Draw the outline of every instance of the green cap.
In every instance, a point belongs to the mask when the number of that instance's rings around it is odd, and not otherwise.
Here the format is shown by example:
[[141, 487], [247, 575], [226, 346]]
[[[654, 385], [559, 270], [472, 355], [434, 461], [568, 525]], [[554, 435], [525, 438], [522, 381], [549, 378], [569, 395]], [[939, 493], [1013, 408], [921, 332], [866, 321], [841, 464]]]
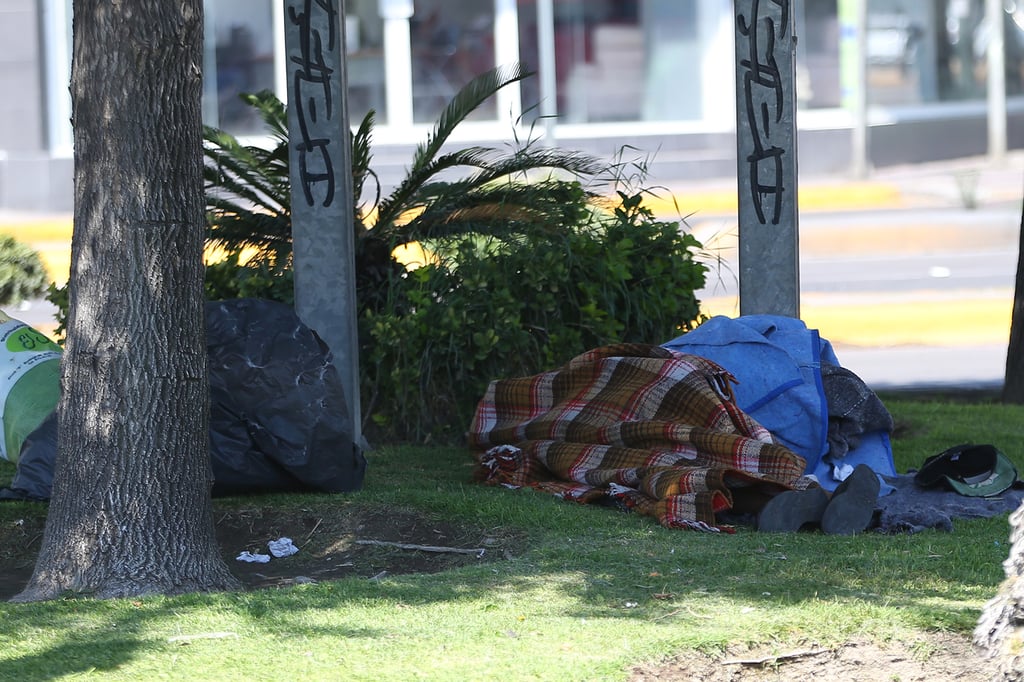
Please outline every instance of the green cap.
[[991, 469], [977, 476], [957, 478], [946, 476], [946, 482], [953, 490], [964, 496], [987, 497], [998, 495], [1010, 488], [1017, 479], [1017, 472], [1013, 464], [1003, 453], [996, 451], [995, 462]]

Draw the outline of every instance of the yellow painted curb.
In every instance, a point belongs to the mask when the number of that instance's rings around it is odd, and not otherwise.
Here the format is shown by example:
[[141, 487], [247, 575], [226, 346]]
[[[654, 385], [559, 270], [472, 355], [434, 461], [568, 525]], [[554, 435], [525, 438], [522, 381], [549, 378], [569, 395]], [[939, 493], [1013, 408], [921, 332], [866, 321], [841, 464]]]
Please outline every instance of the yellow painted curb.
[[70, 271], [70, 249], [73, 226], [72, 216], [25, 221], [0, 222], [0, 233], [8, 235], [35, 250], [38, 254], [51, 279], [60, 287], [68, 280]]
[[[898, 188], [882, 183], [859, 182], [830, 185], [808, 185], [799, 187], [798, 202], [800, 211], [831, 210], [837, 211], [871, 208], [896, 208], [905, 205], [904, 197]], [[691, 190], [682, 190], [674, 193], [660, 192], [645, 196], [644, 203], [655, 215], [669, 217], [680, 217], [734, 213], [738, 211], [738, 190], [717, 188], [710, 190], [701, 189], [698, 184]]]
[[[995, 345], [1008, 343], [1013, 293], [1008, 290], [1004, 296], [955, 298], [932, 296], [919, 299], [903, 298], [897, 301], [886, 301], [884, 294], [873, 302], [849, 301], [841, 297], [813, 296], [803, 297], [800, 306], [801, 318], [810, 328], [818, 329], [822, 337], [834, 344], [867, 347], [888, 347], [908, 345], [945, 346]], [[724, 297], [702, 300], [702, 309], [705, 314], [735, 317], [740, 313], [734, 297]]]
[[73, 219], [69, 216], [65, 218], [60, 218], [4, 223], [0, 223], [0, 233], [7, 234], [24, 243], [29, 244], [37, 242], [63, 242], [70, 246], [73, 227]]

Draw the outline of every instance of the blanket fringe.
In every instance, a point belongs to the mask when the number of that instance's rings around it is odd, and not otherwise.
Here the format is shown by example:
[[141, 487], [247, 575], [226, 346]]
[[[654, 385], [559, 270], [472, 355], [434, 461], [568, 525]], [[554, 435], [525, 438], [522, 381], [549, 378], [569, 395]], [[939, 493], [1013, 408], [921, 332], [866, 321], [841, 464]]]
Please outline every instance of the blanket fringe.
[[701, 521], [680, 519], [676, 520], [665, 521], [665, 525], [672, 528], [712, 533], [722, 533], [733, 534], [737, 531], [732, 526], [714, 526]]

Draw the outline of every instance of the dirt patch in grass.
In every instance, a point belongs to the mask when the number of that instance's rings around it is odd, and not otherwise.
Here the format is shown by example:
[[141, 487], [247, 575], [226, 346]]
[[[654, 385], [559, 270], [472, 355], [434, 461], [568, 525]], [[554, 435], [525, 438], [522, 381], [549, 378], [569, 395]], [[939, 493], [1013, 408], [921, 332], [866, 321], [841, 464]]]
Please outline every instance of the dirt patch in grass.
[[951, 680], [966, 682], [979, 682], [992, 679], [991, 670], [966, 637], [949, 633], [936, 632], [910, 642], [891, 642], [880, 644], [864, 639], [851, 640], [840, 646], [826, 648], [813, 645], [805, 646], [767, 648], [732, 647], [720, 656], [689, 654], [663, 664], [636, 667], [629, 678], [631, 682], [704, 682], [826, 680], [833, 682], [931, 682]]
[[[513, 541], [499, 530], [459, 527], [436, 521], [406, 510], [370, 510], [346, 506], [328, 510], [318, 509], [285, 511], [271, 507], [254, 506], [249, 508], [219, 509], [215, 512], [217, 539], [229, 568], [248, 590], [334, 579], [351, 576], [370, 578], [413, 573], [434, 573], [469, 564], [503, 558]], [[0, 527], [0, 600], [7, 600], [24, 588], [32, 572], [42, 536], [45, 509], [39, 513], [4, 521]], [[267, 543], [289, 537], [299, 551], [291, 556], [276, 558], [271, 555]], [[242, 552], [271, 556], [267, 563], [252, 563], [236, 560]]]

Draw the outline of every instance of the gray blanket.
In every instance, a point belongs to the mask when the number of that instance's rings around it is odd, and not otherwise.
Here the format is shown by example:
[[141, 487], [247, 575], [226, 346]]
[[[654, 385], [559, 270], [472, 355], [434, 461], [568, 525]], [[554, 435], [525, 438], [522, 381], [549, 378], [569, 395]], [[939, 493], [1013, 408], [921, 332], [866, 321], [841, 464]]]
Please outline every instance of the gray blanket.
[[878, 531], [890, 533], [913, 533], [928, 529], [953, 531], [953, 519], [987, 518], [1014, 511], [1024, 499], [1024, 490], [1014, 487], [999, 496], [989, 498], [969, 497], [939, 488], [922, 489], [914, 484], [912, 473], [884, 479], [896, 489], [891, 493], [879, 498], [875, 508], [881, 510], [878, 527]]

